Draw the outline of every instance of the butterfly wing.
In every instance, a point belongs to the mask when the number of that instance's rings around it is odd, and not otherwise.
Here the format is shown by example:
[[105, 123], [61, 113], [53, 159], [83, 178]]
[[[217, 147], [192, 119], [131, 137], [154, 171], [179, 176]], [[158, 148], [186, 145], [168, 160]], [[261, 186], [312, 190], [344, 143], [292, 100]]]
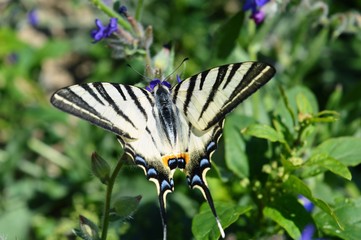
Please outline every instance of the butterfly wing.
[[204, 197], [207, 201], [215, 218], [222, 237], [224, 238], [224, 232], [216, 212], [211, 194], [208, 188], [206, 180], [206, 173], [211, 167], [211, 156], [217, 146], [218, 141], [222, 134], [223, 123], [225, 116], [239, 104], [271, 79], [275, 72], [273, 67], [264, 63], [254, 62], [245, 62], [221, 66], [205, 71], [195, 75], [183, 81], [173, 88], [173, 101], [188, 123], [190, 123], [189, 144], [189, 150], [190, 160], [185, 169], [189, 186], [200, 189]]
[[183, 81], [173, 88], [173, 101], [182, 111], [193, 127], [203, 131], [208, 129], [224, 119], [225, 115], [234, 109], [240, 103], [271, 79], [275, 73], [275, 69], [271, 66], [267, 64], [258, 62], [245, 62], [225, 65], [202, 72], [191, 77]]
[[211, 169], [211, 157], [214, 151], [216, 150], [218, 142], [222, 134], [223, 122], [225, 121], [221, 121], [210, 128], [206, 131], [200, 131], [194, 128], [191, 130], [189, 140], [189, 149], [190, 161], [186, 166], [185, 171], [187, 178], [188, 184], [191, 189], [198, 188], [202, 193], [204, 197], [209, 204], [211, 210], [216, 219], [216, 222], [222, 237], [224, 238], [225, 234], [218, 217], [216, 212], [211, 194], [207, 185], [206, 176], [207, 171]]
[[124, 138], [132, 140], [138, 139], [145, 128], [154, 102], [153, 96], [150, 93], [143, 89], [131, 86], [109, 83], [91, 83], [75, 85], [61, 89], [54, 93], [51, 99], [51, 103], [56, 107], [64, 111], [86, 120], [96, 125], [112, 132]]
[[75, 85], [58, 90], [51, 98], [51, 103], [56, 107], [64, 111], [86, 120], [96, 125], [112, 132], [118, 135], [118, 139], [124, 149], [125, 153], [131, 157], [135, 163], [143, 169], [148, 180], [153, 181], [157, 188], [163, 226], [163, 234], [166, 238], [166, 195], [174, 189], [171, 170], [162, 163], [162, 156], [165, 152], [160, 152], [164, 147], [163, 140], [158, 131], [159, 127], [157, 124], [153, 110], [154, 102], [154, 97], [147, 91], [140, 88], [124, 85], [109, 83], [90, 83], [86, 84]]

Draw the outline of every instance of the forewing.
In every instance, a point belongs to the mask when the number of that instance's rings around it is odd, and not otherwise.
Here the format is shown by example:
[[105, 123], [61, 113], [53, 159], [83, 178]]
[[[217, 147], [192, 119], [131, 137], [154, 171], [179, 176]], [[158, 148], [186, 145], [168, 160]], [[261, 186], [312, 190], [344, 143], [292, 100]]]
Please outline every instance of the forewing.
[[112, 83], [91, 83], [75, 85], [61, 89], [54, 93], [51, 99], [51, 103], [56, 107], [64, 111], [86, 120], [96, 125], [112, 132], [120, 136], [130, 140], [138, 139], [140, 135], [144, 130], [154, 102], [152, 95], [144, 89], [130, 86]]
[[203, 131], [208, 129], [219, 122], [240, 103], [271, 79], [275, 73], [275, 69], [271, 66], [267, 64], [258, 62], [245, 62], [225, 65], [202, 72], [191, 77], [181, 82], [172, 89], [173, 93], [173, 102], [183, 111], [184, 115], [195, 128]]

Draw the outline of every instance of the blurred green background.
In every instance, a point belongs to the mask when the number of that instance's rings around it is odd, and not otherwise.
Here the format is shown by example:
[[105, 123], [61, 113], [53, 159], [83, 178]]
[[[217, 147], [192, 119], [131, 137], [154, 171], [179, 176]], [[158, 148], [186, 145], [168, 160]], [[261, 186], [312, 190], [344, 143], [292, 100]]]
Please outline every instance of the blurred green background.
[[[145, 66], [143, 56], [136, 55], [123, 59], [111, 59], [111, 49], [103, 42], [93, 44], [89, 33], [94, 27], [95, 17], [107, 22], [110, 18], [86, 0], [63, 1], [43, 0], [12, 1], [1, 2], [0, 29], [0, 239], [73, 239], [72, 229], [78, 227], [79, 213], [99, 223], [105, 188], [90, 172], [90, 156], [95, 150], [113, 166], [123, 153], [114, 135], [55, 109], [49, 102], [50, 95], [59, 88], [77, 83], [100, 81], [134, 84], [144, 81], [141, 77], [125, 64], [129, 64], [143, 74]], [[186, 0], [164, 1], [144, 0], [141, 22], [144, 26], [152, 25], [154, 38], [150, 53], [155, 56], [164, 44], [171, 43], [175, 54], [174, 65], [178, 65], [185, 57], [190, 57], [181, 76], [187, 77], [206, 69], [222, 64], [252, 60], [262, 60], [270, 63], [277, 68], [276, 78], [235, 112], [247, 119], [271, 125], [270, 112], [276, 112], [281, 98], [279, 85], [288, 93], [296, 87], [303, 87], [313, 94], [318, 110], [335, 110], [340, 114], [337, 122], [314, 126], [315, 133], [304, 156], [310, 153], [313, 147], [330, 138], [344, 136], [361, 137], [361, 18], [360, 13], [361, 1], [272, 1], [265, 5], [266, 18], [262, 24], [256, 25], [242, 9], [242, 1], [233, 0], [221, 1]], [[123, 239], [161, 239], [161, 225], [155, 187], [144, 176], [143, 171], [134, 166], [127, 166], [122, 169], [115, 187], [115, 193], [126, 196], [142, 195], [141, 203], [134, 216], [127, 221], [112, 228], [109, 239], [116, 239], [119, 233]], [[203, 202], [200, 192], [189, 190], [183, 174], [177, 173], [175, 177], [175, 192], [168, 197], [169, 232], [170, 239], [192, 239], [192, 219]], [[242, 196], [252, 196], [239, 189], [240, 175], [235, 179], [228, 166], [226, 172], [211, 170], [209, 180], [210, 188], [215, 200], [242, 202]], [[360, 197], [360, 166], [349, 167], [354, 178], [350, 182], [326, 173], [320, 179], [329, 187], [325, 197], [331, 205], [338, 199]], [[281, 230], [249, 230], [247, 237], [242, 237], [237, 232], [244, 223], [240, 219], [237, 225], [226, 232], [234, 233], [234, 239], [242, 239], [272, 236]], [[128, 0], [120, 3], [127, 6], [129, 14], [134, 14], [137, 2]], [[262, 165], [249, 158], [250, 169], [262, 169]], [[37, 20], [35, 24], [29, 20], [30, 11], [35, 11]], [[217, 163], [222, 161], [223, 148], [215, 155]], [[253, 148], [246, 148], [247, 155]], [[260, 101], [263, 108], [257, 109]], [[252, 171], [247, 177], [252, 178]]]

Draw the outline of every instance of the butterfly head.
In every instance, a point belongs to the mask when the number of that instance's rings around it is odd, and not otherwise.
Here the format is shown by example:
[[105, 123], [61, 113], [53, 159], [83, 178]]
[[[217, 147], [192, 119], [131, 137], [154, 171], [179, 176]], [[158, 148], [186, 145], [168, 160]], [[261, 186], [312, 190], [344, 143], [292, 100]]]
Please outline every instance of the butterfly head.
[[153, 92], [157, 86], [162, 85], [166, 87], [167, 89], [171, 89], [171, 84], [167, 81], [166, 80], [162, 81], [158, 79], [155, 79], [150, 82], [150, 83], [146, 88], [149, 92]]

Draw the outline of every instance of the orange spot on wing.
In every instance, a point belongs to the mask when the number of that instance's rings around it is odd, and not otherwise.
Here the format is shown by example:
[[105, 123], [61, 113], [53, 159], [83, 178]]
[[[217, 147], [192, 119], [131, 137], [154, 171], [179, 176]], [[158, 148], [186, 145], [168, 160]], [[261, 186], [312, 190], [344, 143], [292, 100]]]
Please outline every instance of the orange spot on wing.
[[174, 154], [166, 155], [162, 157], [162, 161], [164, 165], [169, 167], [168, 165], [168, 161], [171, 159], [184, 159], [185, 161], [186, 166], [189, 161], [189, 153], [183, 152], [185, 153]]

